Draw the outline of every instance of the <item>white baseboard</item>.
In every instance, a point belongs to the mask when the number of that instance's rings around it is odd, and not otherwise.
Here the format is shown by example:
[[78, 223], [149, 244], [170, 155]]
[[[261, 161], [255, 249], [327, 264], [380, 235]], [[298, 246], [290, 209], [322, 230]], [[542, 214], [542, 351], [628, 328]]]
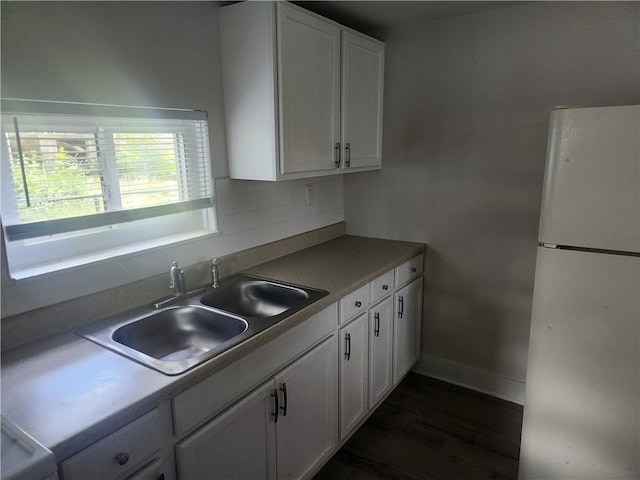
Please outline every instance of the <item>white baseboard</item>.
[[444, 381], [519, 404], [523, 406], [525, 395], [525, 381], [504, 376], [475, 367], [436, 357], [423, 355], [418, 363], [411, 369], [417, 373]]

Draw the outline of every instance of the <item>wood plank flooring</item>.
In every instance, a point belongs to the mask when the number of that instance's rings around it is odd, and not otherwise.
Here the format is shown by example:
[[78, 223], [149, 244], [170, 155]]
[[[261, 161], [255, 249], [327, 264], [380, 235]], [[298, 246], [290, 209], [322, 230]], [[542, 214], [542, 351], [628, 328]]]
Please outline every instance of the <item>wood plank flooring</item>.
[[313, 479], [315, 480], [404, 479], [449, 480], [517, 479], [522, 415], [522, 406], [416, 374], [410, 373], [362, 426]]

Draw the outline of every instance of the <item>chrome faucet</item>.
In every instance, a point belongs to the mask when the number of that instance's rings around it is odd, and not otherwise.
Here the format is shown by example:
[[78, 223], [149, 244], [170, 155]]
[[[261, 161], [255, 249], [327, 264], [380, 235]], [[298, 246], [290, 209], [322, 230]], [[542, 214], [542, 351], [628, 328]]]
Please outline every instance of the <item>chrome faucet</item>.
[[214, 258], [211, 262], [211, 268], [212, 288], [215, 288], [213, 289], [219, 288], [219, 268], [218, 268], [222, 261], [218, 258]]
[[177, 303], [183, 300], [185, 296], [194, 295], [203, 292], [205, 288], [197, 288], [188, 292], [186, 288], [185, 274], [176, 261], [173, 261], [170, 270], [170, 282], [169, 287], [171, 290], [172, 295], [164, 297], [152, 303], [152, 308], [157, 309], [163, 308]]
[[170, 271], [170, 284], [169, 286], [174, 296], [178, 296], [186, 294], [186, 288], [185, 275], [183, 270], [178, 267], [178, 264], [175, 260], [172, 264]]

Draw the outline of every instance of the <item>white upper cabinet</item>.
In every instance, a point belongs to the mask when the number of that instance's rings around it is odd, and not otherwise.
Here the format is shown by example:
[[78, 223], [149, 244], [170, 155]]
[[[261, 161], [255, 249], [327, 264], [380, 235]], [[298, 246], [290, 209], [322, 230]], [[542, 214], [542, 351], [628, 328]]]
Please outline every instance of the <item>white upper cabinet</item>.
[[342, 137], [344, 153], [342, 168], [354, 171], [382, 167], [382, 123], [384, 60], [384, 43], [345, 29], [342, 33]]
[[344, 28], [332, 21], [285, 2], [242, 2], [222, 8], [220, 18], [222, 63], [229, 170], [231, 178], [270, 181], [303, 178], [381, 168], [382, 104], [384, 53], [383, 43]]
[[280, 128], [280, 174], [334, 171], [334, 145], [340, 141], [340, 29], [334, 24], [285, 4], [279, 4], [277, 9], [278, 17], [278, 61]]

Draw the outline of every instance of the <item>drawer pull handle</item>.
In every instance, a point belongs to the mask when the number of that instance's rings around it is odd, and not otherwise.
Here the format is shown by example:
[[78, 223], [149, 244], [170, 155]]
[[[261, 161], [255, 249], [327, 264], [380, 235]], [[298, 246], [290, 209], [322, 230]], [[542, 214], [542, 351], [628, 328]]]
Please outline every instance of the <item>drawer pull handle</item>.
[[411, 270], [411, 272], [415, 273], [417, 272], [417, 268], [416, 267], [412, 267]]
[[123, 466], [129, 462], [130, 457], [128, 453], [118, 453], [115, 457], [116, 462], [121, 466]]
[[359, 301], [356, 301], [355, 303], [355, 307], [360, 308], [362, 305], [363, 304]]
[[404, 301], [403, 296], [399, 296], [398, 301], [399, 310], [398, 311], [398, 318], [403, 318], [404, 306]]
[[386, 285], [382, 285], [382, 289], [385, 291], [387, 291], [389, 288], [389, 286], [385, 284]]
[[374, 315], [374, 322], [375, 320], [374, 327], [374, 335], [375, 337], [379, 337], [380, 333], [380, 315], [377, 311]]

